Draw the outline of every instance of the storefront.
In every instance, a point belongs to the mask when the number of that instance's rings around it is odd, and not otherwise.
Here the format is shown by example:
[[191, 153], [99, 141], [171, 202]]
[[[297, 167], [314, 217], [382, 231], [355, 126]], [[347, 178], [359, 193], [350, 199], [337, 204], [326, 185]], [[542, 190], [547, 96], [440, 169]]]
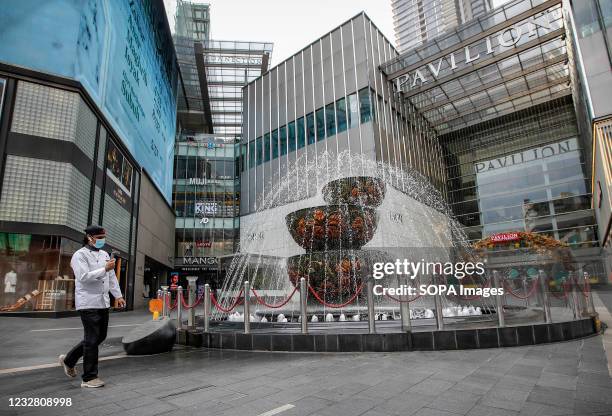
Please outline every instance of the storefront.
[[[71, 256], [81, 247], [85, 228], [90, 224], [100, 224], [107, 230], [106, 251], [115, 251], [117, 259], [116, 273], [129, 310], [135, 303], [136, 250], [170, 264], [172, 251], [165, 254], [160, 246], [140, 248], [137, 241], [139, 216], [175, 225], [171, 209], [163, 216], [150, 201], [153, 193], [170, 206], [172, 183], [170, 167], [173, 161], [176, 115], [177, 64], [163, 3], [159, 0], [147, 3], [116, 1], [103, 8], [99, 2], [75, 3], [69, 14], [61, 3], [42, 8], [13, 7], [4, 11], [13, 24], [6, 28], [0, 47], [0, 269], [5, 285], [0, 297], [2, 313], [56, 316], [74, 312], [74, 277], [69, 265]], [[51, 23], [32, 33], [30, 24], [32, 15]], [[135, 29], [139, 34], [139, 50], [128, 48]], [[153, 184], [146, 187], [145, 204], [141, 199], [143, 177]], [[141, 56], [145, 57], [137, 69], [133, 63]], [[58, 41], [66, 47], [57, 49]], [[37, 54], [25, 53], [35, 49]]]

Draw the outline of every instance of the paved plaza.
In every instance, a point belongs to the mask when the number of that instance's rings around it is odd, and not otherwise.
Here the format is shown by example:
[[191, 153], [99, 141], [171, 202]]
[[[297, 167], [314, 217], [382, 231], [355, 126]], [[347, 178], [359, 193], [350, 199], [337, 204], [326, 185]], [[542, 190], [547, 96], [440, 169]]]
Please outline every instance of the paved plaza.
[[[244, 416], [253, 415], [374, 416], [397, 415], [442, 416], [465, 415], [612, 415], [612, 385], [600, 336], [578, 341], [520, 348], [438, 352], [335, 354], [264, 353], [178, 348], [173, 352], [156, 356], [118, 358], [101, 362], [101, 375], [107, 382], [107, 387], [97, 390], [82, 390], [77, 380], [68, 380], [57, 367], [0, 375], [1, 414], [89, 415], [228, 415]], [[18, 410], [8, 408], [8, 397], [71, 397], [73, 406], [69, 408], [22, 408]]]
[[[147, 415], [296, 416], [378, 416], [411, 415], [425, 416], [598, 415], [612, 415], [612, 387], [606, 350], [610, 333], [577, 341], [517, 348], [429, 352], [306, 354], [210, 350], [178, 346], [171, 353], [138, 357], [126, 356], [122, 351], [120, 339], [137, 324], [149, 318], [149, 314], [138, 311], [111, 315], [109, 337], [101, 349], [100, 375], [108, 383], [104, 389], [86, 390], [79, 388], [80, 379], [67, 379], [56, 364], [57, 355], [71, 346], [81, 335], [79, 317], [59, 319], [0, 318], [0, 347], [0, 415]], [[9, 397], [72, 398], [72, 407], [9, 408]], [[600, 293], [597, 309], [605, 320], [610, 320], [611, 293]]]

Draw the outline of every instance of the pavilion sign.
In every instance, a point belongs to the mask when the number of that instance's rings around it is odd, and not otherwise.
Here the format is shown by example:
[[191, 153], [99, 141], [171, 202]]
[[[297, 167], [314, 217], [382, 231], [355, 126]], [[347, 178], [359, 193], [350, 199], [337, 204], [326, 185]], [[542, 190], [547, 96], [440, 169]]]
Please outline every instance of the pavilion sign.
[[[454, 51], [407, 74], [398, 77], [395, 81], [399, 91], [407, 91], [450, 74], [488, 56], [505, 49], [516, 47], [523, 38], [538, 38], [538, 28], [542, 29], [545, 34], [557, 29], [558, 24], [552, 23], [561, 20], [561, 9], [558, 7], [553, 9], [549, 9], [517, 24], [504, 28], [496, 34], [489, 36], [463, 48]], [[491, 39], [497, 39], [496, 44]]]

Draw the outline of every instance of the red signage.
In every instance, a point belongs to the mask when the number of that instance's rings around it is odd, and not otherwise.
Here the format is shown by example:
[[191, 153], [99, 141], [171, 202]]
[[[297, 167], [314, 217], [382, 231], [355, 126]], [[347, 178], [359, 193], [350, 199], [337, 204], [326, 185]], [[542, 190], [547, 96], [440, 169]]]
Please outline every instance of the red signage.
[[518, 232], [511, 232], [507, 233], [503, 233], [495, 234], [490, 237], [491, 242], [498, 243], [505, 242], [516, 241], [520, 239]]

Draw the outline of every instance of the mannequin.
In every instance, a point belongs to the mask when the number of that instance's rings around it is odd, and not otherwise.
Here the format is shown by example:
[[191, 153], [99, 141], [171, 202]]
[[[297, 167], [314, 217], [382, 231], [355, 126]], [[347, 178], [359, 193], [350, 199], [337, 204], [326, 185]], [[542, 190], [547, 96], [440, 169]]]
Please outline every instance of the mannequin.
[[4, 293], [16, 293], [17, 273], [11, 269], [10, 271], [5, 274], [4, 281], [5, 286], [4, 289]]

